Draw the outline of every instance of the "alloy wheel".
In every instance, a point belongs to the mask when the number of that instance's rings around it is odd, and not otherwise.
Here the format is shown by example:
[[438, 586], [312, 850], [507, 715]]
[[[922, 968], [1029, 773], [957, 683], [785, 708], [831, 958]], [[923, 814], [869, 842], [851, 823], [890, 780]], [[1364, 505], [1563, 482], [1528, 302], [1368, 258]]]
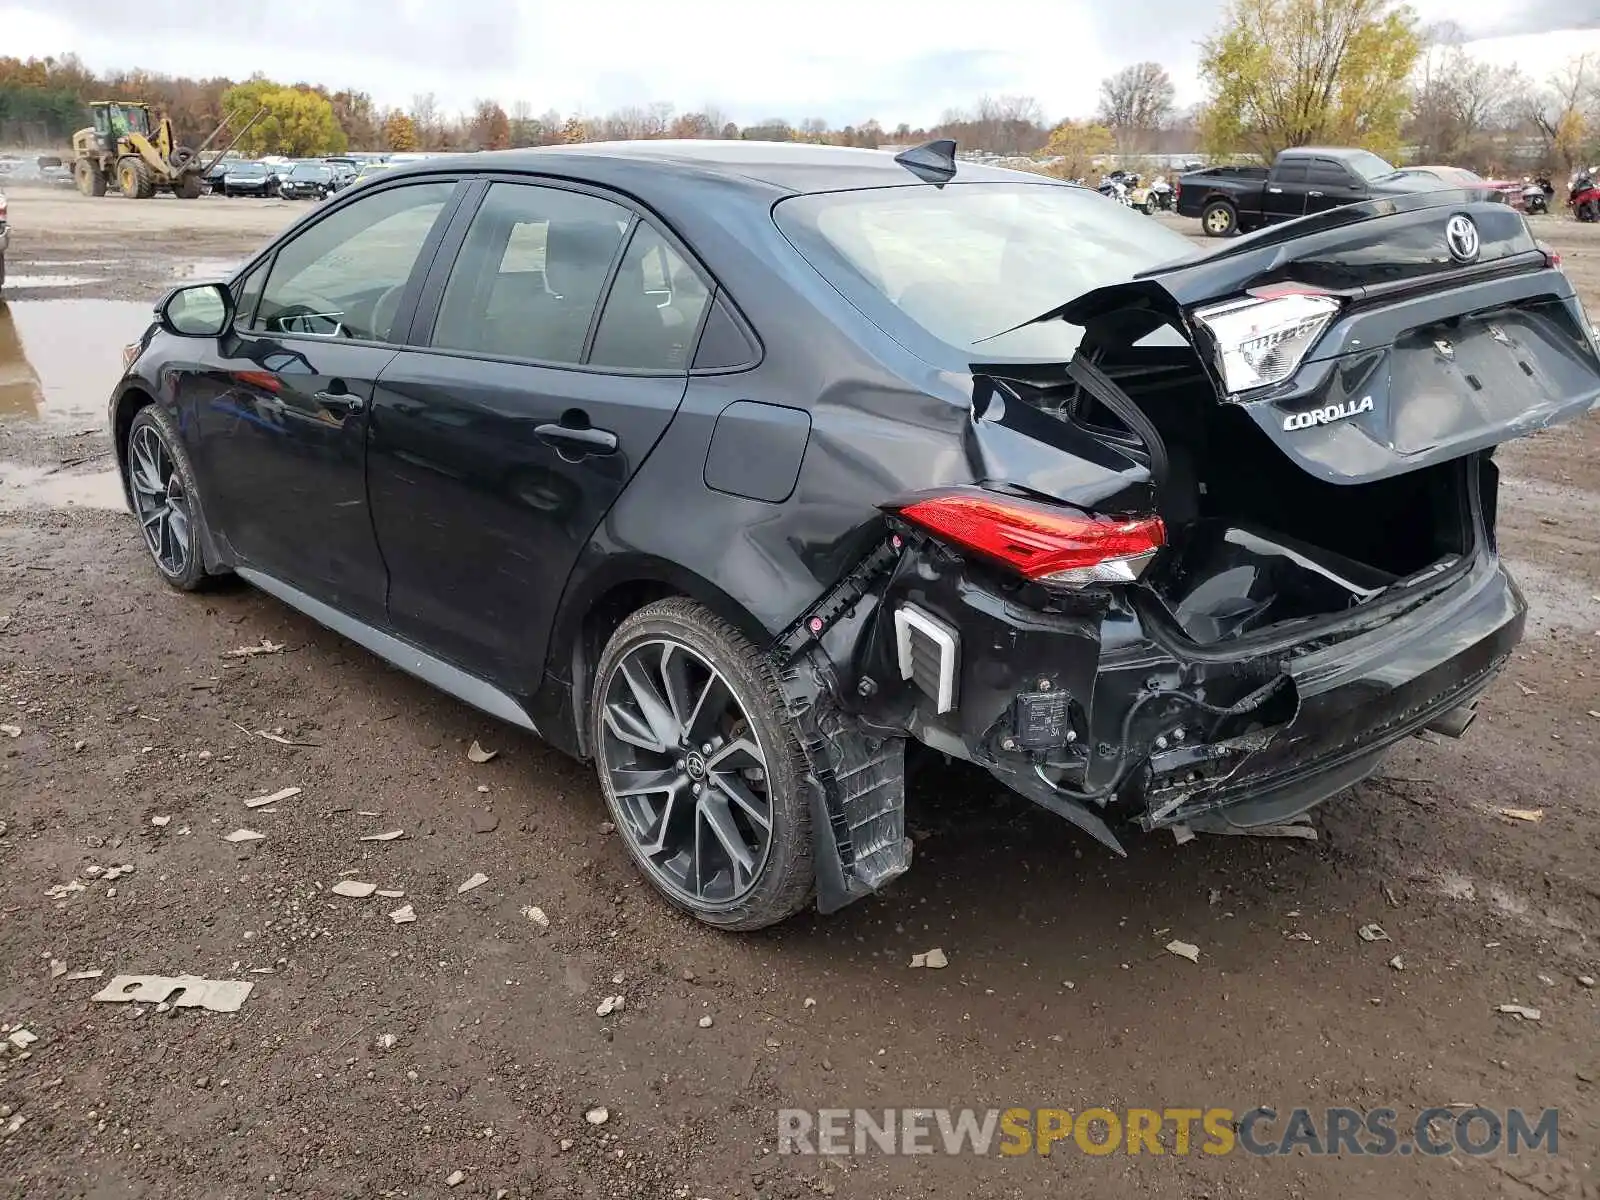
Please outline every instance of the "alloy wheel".
[[135, 509], [149, 549], [163, 573], [176, 578], [187, 569], [193, 551], [190, 500], [172, 454], [155, 428], [143, 424], [135, 431], [130, 448], [130, 480]]
[[760, 877], [772, 847], [772, 808], [766, 756], [742, 702], [725, 676], [700, 654], [676, 640], [658, 639], [635, 646], [618, 662], [604, 688], [600, 758], [620, 828], [643, 865], [665, 889], [695, 907], [731, 905], [749, 893]]

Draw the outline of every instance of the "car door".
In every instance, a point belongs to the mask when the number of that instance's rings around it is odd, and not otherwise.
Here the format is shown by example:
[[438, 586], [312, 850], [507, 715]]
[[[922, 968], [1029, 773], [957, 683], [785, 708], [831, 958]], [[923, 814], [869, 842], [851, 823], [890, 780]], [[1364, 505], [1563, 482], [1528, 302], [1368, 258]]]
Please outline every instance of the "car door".
[[400, 352], [382, 373], [369, 442], [368, 477], [374, 524], [390, 576], [388, 618], [396, 632], [509, 690], [531, 693], [540, 679], [555, 608], [576, 558], [593, 530], [664, 431], [681, 401], [709, 289], [684, 252], [619, 198], [557, 185], [500, 180], [485, 184], [475, 212], [464, 206], [422, 298], [412, 341], [425, 344]]
[[1305, 212], [1312, 213], [1324, 211], [1366, 199], [1369, 192], [1365, 181], [1358, 178], [1348, 167], [1334, 159], [1319, 158], [1311, 160]]
[[204, 472], [203, 489], [210, 516], [240, 562], [271, 574], [362, 620], [382, 620], [388, 583], [367, 507], [365, 456], [368, 415], [378, 377], [403, 337], [458, 184], [452, 180], [430, 180], [371, 192], [301, 229], [243, 279], [235, 328], [207, 349], [201, 368], [176, 381], [181, 407], [193, 414]]
[[1276, 223], [1304, 216], [1310, 165], [1303, 159], [1291, 159], [1274, 166], [1265, 187], [1263, 201], [1263, 216], [1266, 223]]

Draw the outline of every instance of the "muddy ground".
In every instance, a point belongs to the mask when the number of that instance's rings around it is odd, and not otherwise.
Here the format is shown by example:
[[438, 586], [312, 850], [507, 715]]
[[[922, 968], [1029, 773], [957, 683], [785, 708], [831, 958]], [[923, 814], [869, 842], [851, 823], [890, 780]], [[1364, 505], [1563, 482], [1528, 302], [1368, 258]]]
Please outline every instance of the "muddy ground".
[[[725, 937], [680, 917], [655, 898], [625, 858], [589, 771], [423, 686], [251, 589], [180, 596], [160, 584], [110, 478], [102, 407], [119, 359], [164, 285], [241, 257], [303, 208], [259, 201], [126, 202], [20, 189], [11, 195], [13, 299], [0, 313], [0, 718], [22, 731], [0, 743], [0, 1021], [38, 1037], [26, 1050], [0, 1042], [0, 1190], [11, 1196], [302, 1196], [847, 1197], [1591, 1197], [1600, 1192], [1600, 994], [1577, 979], [1600, 974], [1600, 540], [1600, 420], [1534, 438], [1503, 453], [1502, 544], [1535, 608], [1530, 635], [1464, 741], [1407, 741], [1376, 777], [1316, 814], [1319, 842], [1148, 838], [1118, 862], [1060, 822], [966, 771], [940, 771], [912, 794], [916, 866], [885, 894], [828, 919], [804, 916], [761, 936]], [[775, 1154], [778, 1107], [1396, 1107], [1402, 1114], [1449, 1103], [1561, 1109], [1559, 1156], [1417, 1158], [1088, 1157], [1066, 1145], [1049, 1157], [803, 1159]], [[248, 980], [254, 989], [237, 1014], [92, 1003], [84, 969]], [[1549, 217], [1540, 226], [1600, 313], [1600, 231]], [[331, 896], [341, 875], [405, 892], [404, 900]], [[910, 954], [940, 947], [944, 971], [909, 970]], [[265, 810], [242, 802], [290, 786], [303, 791]], [[1541, 1010], [1537, 1023], [1494, 1011], [1512, 1000]], [[1198, 963], [1163, 951], [1173, 937], [1199, 946]], [[481, 766], [466, 757], [474, 738], [499, 755]], [[268, 638], [284, 653], [227, 658]], [[236, 846], [222, 836], [245, 826], [267, 836]], [[398, 926], [386, 914], [409, 901], [418, 919]], [[618, 993], [626, 1006], [602, 1019], [595, 1006]], [[1360, 940], [1365, 923], [1380, 923], [1390, 942]], [[1537, 822], [1502, 817], [1501, 807], [1542, 812]]]

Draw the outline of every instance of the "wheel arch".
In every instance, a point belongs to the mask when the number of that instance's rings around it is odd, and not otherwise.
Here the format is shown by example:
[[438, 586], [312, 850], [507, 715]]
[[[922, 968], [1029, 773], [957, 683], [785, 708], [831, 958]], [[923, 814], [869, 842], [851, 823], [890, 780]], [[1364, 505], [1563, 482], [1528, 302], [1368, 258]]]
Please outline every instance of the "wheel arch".
[[570, 587], [559, 606], [545, 674], [565, 680], [570, 686], [574, 742], [580, 758], [591, 758], [587, 725], [593, 670], [611, 636], [627, 617], [658, 600], [679, 596], [694, 600], [734, 626], [759, 647], [767, 645], [772, 636], [741, 602], [703, 576], [667, 559], [641, 554], [630, 554], [603, 561], [575, 587]]
[[140, 383], [132, 383], [125, 387], [118, 396], [114, 407], [112, 423], [113, 445], [125, 499], [131, 504], [128, 475], [127, 444], [133, 421], [140, 410], [156, 402], [155, 396]]

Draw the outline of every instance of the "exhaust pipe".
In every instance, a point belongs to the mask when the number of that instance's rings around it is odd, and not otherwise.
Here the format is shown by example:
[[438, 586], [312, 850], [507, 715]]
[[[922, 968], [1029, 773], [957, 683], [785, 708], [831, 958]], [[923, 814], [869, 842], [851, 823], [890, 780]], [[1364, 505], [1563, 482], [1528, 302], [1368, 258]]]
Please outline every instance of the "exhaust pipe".
[[1475, 700], [1450, 709], [1425, 725], [1425, 730], [1455, 739], [1460, 738], [1466, 732], [1477, 716], [1477, 701]]

